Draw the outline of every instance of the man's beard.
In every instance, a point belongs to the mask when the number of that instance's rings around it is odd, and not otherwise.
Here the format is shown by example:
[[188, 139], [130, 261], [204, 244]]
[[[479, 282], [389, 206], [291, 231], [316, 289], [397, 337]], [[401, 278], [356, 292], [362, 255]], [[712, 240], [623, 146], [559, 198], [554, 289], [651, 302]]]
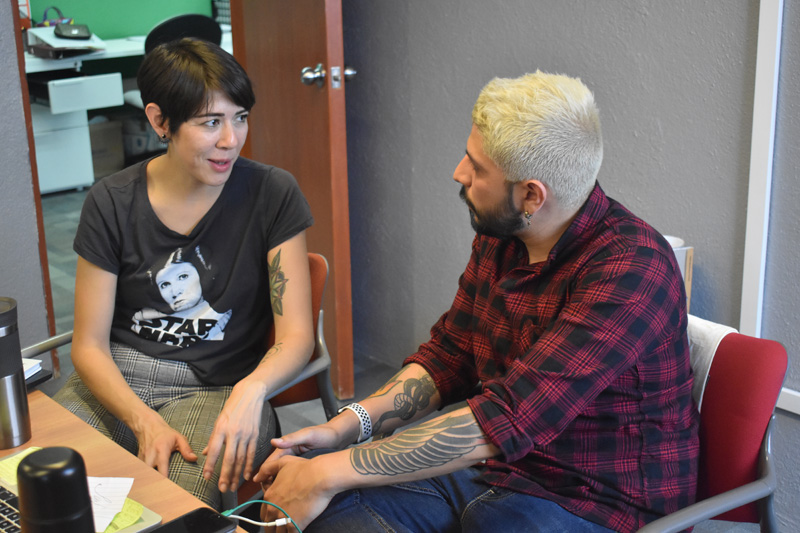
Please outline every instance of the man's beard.
[[523, 228], [523, 222], [519, 212], [514, 208], [512, 186], [510, 183], [508, 190], [506, 201], [501, 203], [499, 207], [486, 213], [479, 213], [473, 204], [466, 196], [465, 188], [462, 186], [458, 196], [467, 204], [470, 214], [470, 221], [473, 228], [478, 234], [504, 239], [513, 236]]

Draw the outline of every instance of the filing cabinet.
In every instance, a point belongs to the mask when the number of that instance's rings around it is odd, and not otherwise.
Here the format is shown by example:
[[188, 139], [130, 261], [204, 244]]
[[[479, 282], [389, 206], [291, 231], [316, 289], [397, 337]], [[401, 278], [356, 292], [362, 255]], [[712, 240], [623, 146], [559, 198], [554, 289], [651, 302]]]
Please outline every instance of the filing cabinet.
[[94, 181], [88, 120], [86, 110], [53, 114], [48, 106], [32, 103], [31, 107], [40, 190], [42, 194], [91, 185]]
[[41, 194], [89, 186], [94, 180], [91, 146], [87, 110], [123, 105], [121, 74], [116, 73], [82, 77], [78, 72], [62, 72], [41, 73], [29, 75], [28, 79], [32, 100], [31, 108], [40, 190]]

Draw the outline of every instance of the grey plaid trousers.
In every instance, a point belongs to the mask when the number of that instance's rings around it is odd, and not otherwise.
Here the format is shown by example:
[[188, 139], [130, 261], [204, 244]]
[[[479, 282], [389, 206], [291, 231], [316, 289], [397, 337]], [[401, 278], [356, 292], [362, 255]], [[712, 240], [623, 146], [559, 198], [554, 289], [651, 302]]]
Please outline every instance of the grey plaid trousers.
[[[201, 476], [205, 457], [200, 453], [208, 442], [216, 420], [232, 390], [232, 386], [210, 386], [202, 383], [184, 362], [149, 357], [129, 346], [111, 342], [112, 357], [132, 390], [151, 408], [159, 413], [168, 424], [187, 438], [192, 449], [199, 457], [196, 463], [186, 462], [178, 452], [173, 453], [169, 466], [169, 478], [174, 482], [215, 509], [222, 510], [222, 497], [217, 485], [221, 464], [219, 459], [211, 480], [207, 481]], [[73, 373], [59, 392], [53, 396], [56, 401], [134, 455], [138, 454], [138, 444], [134, 434], [128, 427], [110, 413], [92, 394], [77, 374]], [[263, 408], [255, 462], [256, 467], [264, 461], [270, 449], [269, 441], [276, 434], [276, 421], [273, 409], [267, 405]]]

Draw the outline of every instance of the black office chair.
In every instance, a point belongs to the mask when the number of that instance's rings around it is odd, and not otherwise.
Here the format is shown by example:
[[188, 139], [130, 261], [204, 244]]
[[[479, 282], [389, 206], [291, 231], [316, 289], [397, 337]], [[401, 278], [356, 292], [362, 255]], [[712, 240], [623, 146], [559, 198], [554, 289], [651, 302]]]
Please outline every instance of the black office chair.
[[[207, 16], [198, 14], [182, 14], [165, 20], [153, 27], [146, 37], [144, 47], [145, 55], [161, 44], [186, 37], [201, 39], [220, 45], [222, 41], [222, 30], [219, 24], [213, 19]], [[140, 91], [136, 88], [123, 93], [123, 100], [130, 105], [143, 109]]]
[[185, 37], [190, 37], [205, 40], [220, 45], [222, 38], [222, 31], [220, 25], [210, 17], [198, 14], [183, 14], [168, 19], [155, 26], [147, 35], [144, 47], [145, 55], [161, 44]]

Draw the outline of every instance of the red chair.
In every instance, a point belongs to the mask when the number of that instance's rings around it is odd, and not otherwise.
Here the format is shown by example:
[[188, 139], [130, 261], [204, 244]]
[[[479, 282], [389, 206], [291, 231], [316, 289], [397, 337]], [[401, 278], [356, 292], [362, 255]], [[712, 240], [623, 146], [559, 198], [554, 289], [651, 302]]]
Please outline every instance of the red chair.
[[640, 528], [640, 533], [677, 532], [709, 519], [739, 522], [760, 523], [762, 532], [778, 532], [773, 506], [773, 497], [777, 483], [770, 442], [775, 408], [788, 366], [787, 352], [779, 342], [751, 337], [690, 315], [688, 329], [695, 384], [694, 395], [700, 410], [700, 457], [696, 503]]

